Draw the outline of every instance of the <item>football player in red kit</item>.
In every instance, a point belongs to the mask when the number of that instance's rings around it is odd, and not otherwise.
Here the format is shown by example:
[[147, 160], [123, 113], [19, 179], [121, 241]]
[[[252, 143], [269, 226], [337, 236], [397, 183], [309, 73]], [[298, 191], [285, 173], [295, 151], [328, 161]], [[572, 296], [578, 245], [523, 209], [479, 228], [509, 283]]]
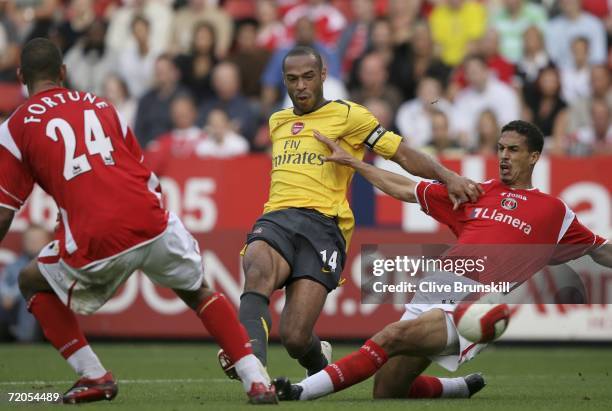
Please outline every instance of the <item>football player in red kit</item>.
[[29, 309], [39, 322], [47, 338], [78, 374], [79, 379], [64, 395], [63, 402], [74, 403], [114, 398], [118, 390], [116, 379], [103, 366], [83, 335], [73, 312], [89, 314], [100, 308], [135, 269], [140, 269], [156, 283], [171, 288], [196, 314], [210, 333], [235, 363], [251, 403], [276, 403], [276, 396], [265, 370], [252, 352], [248, 337], [233, 308], [224, 295], [211, 290], [204, 281], [202, 262], [197, 242], [186, 230], [177, 216], [162, 207], [160, 186], [156, 176], [142, 164], [143, 156], [135, 137], [114, 107], [105, 100], [89, 93], [62, 88], [66, 72], [59, 49], [47, 39], [39, 38], [30, 41], [23, 48], [18, 76], [28, 89], [30, 97], [0, 127], [0, 241], [5, 237], [15, 213], [24, 203], [36, 183], [55, 199], [60, 215], [54, 241], [42, 250], [37, 260], [31, 263], [20, 273], [19, 285]]
[[[532, 184], [532, 173], [543, 149], [543, 136], [540, 130], [532, 124], [518, 120], [504, 125], [498, 142], [499, 178], [482, 183], [483, 193], [475, 203], [465, 203], [457, 208], [450, 202], [444, 185], [425, 181], [418, 183], [402, 176], [376, 168], [349, 155], [338, 144], [315, 132], [316, 137], [327, 144], [331, 151], [326, 160], [352, 167], [382, 191], [402, 201], [418, 203], [424, 212], [450, 228], [457, 238], [457, 242], [445, 256], [471, 255], [463, 252], [478, 245], [488, 244], [499, 245], [497, 249], [510, 251], [500, 253], [500, 264], [515, 277], [503, 279], [515, 282], [522, 282], [552, 261], [566, 261], [588, 254], [595, 262], [612, 268], [612, 245], [605, 239], [593, 233], [579, 222], [574, 212], [562, 200], [536, 190]], [[439, 302], [426, 304], [407, 304], [405, 312], [400, 321], [390, 324], [370, 339], [357, 351], [343, 358], [297, 384], [292, 384], [285, 378], [278, 378], [274, 381], [280, 400], [307, 400], [316, 398], [344, 389], [376, 374], [373, 393], [375, 398], [409, 398], [468, 397], [483, 385], [482, 381], [475, 388], [467, 378], [438, 378], [421, 374], [433, 361], [453, 372], [463, 363], [474, 357], [485, 345], [470, 342], [458, 334], [451, 315], [456, 305]], [[544, 253], [517, 253], [517, 249], [504, 245], [543, 245], [554, 245]], [[495, 269], [484, 275], [489, 282], [498, 273]], [[507, 264], [514, 264], [509, 270]]]

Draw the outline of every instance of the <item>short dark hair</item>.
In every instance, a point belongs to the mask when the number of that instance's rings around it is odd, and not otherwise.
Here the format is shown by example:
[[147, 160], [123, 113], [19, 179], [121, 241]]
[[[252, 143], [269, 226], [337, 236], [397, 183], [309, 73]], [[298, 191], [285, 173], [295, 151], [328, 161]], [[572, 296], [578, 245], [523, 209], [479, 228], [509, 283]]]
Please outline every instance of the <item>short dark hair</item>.
[[310, 55], [315, 57], [319, 71], [322, 71], [323, 67], [323, 63], [322, 58], [320, 54], [317, 50], [312, 47], [308, 46], [299, 45], [291, 49], [285, 56], [282, 61], [282, 68], [283, 74], [285, 71], [285, 65], [287, 58], [291, 57], [296, 56]]
[[541, 130], [535, 125], [526, 121], [520, 120], [515, 120], [504, 125], [501, 131], [503, 133], [509, 131], [513, 131], [521, 135], [526, 137], [529, 152], [542, 152], [544, 143], [544, 136]]
[[20, 69], [26, 85], [32, 84], [36, 81], [45, 80], [50, 80], [55, 81], [59, 80], [63, 59], [60, 49], [52, 42], [48, 39], [44, 38], [34, 38], [26, 43], [21, 52]]

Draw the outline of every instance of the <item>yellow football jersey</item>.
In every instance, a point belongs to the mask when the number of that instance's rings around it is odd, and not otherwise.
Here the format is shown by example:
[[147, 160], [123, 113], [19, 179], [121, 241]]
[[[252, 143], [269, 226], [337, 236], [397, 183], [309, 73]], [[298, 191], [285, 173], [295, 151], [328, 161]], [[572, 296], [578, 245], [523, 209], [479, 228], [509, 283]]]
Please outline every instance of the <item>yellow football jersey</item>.
[[302, 115], [295, 115], [292, 108], [276, 112], [270, 118], [269, 122], [272, 145], [272, 161], [271, 182], [269, 199], [264, 208], [264, 213], [293, 207], [314, 209], [330, 217], [337, 217], [339, 226], [348, 247], [354, 227], [354, 218], [347, 199], [347, 191], [355, 171], [351, 168], [322, 160], [330, 152], [327, 146], [314, 138], [312, 130], [317, 130], [325, 136], [333, 140], [338, 140], [341, 147], [356, 158], [363, 159], [366, 145], [383, 157], [388, 159], [395, 154], [403, 137], [382, 128], [375, 117], [363, 106], [345, 100], [337, 100], [329, 102], [315, 111]]

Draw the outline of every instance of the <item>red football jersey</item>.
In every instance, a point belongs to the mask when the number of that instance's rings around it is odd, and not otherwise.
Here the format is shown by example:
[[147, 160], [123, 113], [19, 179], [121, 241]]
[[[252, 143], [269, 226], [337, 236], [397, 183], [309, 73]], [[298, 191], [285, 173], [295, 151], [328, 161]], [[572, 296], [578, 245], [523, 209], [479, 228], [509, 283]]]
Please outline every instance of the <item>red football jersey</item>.
[[105, 100], [92, 94], [60, 88], [53, 88], [34, 95], [18, 108], [12, 116], [0, 126], [0, 205], [17, 210], [23, 205], [33, 188], [34, 183], [38, 183], [56, 202], [60, 212], [60, 222], [55, 234], [60, 244], [60, 256], [69, 265], [78, 268], [118, 254], [152, 240], [165, 230], [168, 216], [161, 204], [161, 190], [156, 176], [142, 164], [142, 153], [135, 137], [112, 105]]
[[557, 263], [579, 257], [604, 244], [606, 240], [592, 232], [579, 222], [574, 212], [562, 200], [534, 189], [512, 189], [498, 180], [491, 180], [482, 184], [484, 191], [476, 203], [464, 203], [455, 211], [445, 186], [441, 184], [422, 181], [416, 187], [417, 199], [423, 211], [450, 228], [457, 238], [457, 245], [452, 248], [448, 254], [455, 257], [486, 253], [489, 258], [489, 267], [480, 278], [481, 282], [498, 281], [513, 281], [522, 282], [549, 263]]

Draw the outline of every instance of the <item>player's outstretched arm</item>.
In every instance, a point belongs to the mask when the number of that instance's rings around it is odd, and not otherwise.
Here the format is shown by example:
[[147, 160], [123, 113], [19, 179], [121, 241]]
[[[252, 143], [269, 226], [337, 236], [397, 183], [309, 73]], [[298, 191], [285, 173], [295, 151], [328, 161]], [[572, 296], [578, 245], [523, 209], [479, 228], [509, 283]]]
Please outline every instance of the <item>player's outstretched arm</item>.
[[612, 267], [612, 244], [609, 240], [609, 242], [601, 246], [589, 253], [592, 259], [599, 264], [604, 265], [602, 266]]
[[395, 154], [391, 159], [397, 163], [408, 172], [414, 175], [429, 179], [434, 179], [442, 182], [446, 185], [450, 198], [453, 203], [453, 209], [457, 209], [460, 204], [469, 201], [475, 202], [480, 195], [484, 193], [480, 185], [467, 178], [461, 176], [441, 165], [428, 155], [413, 149], [403, 140]]
[[352, 167], [372, 184], [387, 194], [402, 201], [409, 202], [416, 202], [415, 191], [416, 182], [400, 175], [385, 170], [379, 169], [352, 156], [340, 147], [338, 144], [324, 136], [315, 130], [314, 133], [315, 138], [327, 145], [331, 153], [325, 160]]
[[8, 208], [0, 206], [0, 242], [3, 240], [11, 225], [15, 212]]

